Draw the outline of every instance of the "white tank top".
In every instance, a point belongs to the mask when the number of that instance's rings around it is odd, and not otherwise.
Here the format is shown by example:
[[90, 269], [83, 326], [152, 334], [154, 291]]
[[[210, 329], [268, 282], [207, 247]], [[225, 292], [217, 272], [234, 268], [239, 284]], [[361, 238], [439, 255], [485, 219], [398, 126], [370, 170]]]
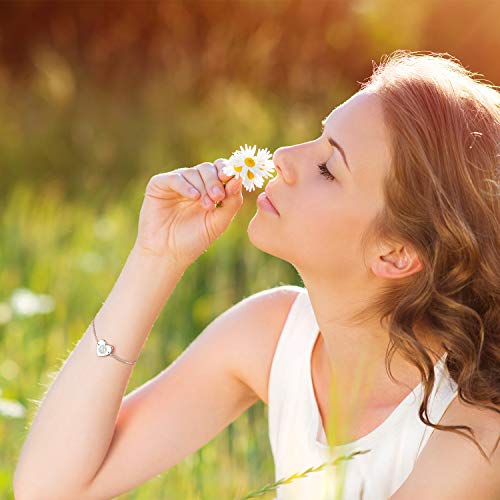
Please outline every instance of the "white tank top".
[[[277, 481], [357, 450], [370, 449], [367, 453], [342, 461], [336, 466], [329, 466], [280, 486], [275, 491], [275, 500], [332, 499], [342, 486], [341, 475], [345, 474], [340, 498], [344, 500], [387, 500], [402, 484], [409, 475], [419, 455], [434, 429], [419, 420], [418, 409], [423, 397], [423, 383], [415, 387], [387, 418], [376, 428], [356, 441], [333, 447], [331, 456], [325, 432], [314, 394], [310, 367], [312, 350], [320, 331], [306, 288], [291, 286], [300, 291], [292, 305], [279, 338], [271, 366], [268, 390], [268, 412], [269, 438], [275, 466], [275, 477]], [[450, 403], [457, 393], [457, 385], [451, 378], [444, 362], [446, 354], [434, 365], [435, 383], [429, 400], [428, 413], [431, 422], [437, 423]]]

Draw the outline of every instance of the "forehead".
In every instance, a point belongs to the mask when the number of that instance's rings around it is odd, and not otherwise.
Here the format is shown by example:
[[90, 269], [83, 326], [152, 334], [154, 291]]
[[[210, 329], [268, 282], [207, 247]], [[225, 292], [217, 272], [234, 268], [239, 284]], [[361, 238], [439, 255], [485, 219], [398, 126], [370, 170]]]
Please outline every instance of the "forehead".
[[372, 93], [360, 91], [334, 109], [324, 120], [325, 135], [334, 138], [344, 149], [350, 166], [353, 171], [369, 168], [384, 168], [390, 164], [390, 137], [384, 121], [382, 104], [379, 97]]

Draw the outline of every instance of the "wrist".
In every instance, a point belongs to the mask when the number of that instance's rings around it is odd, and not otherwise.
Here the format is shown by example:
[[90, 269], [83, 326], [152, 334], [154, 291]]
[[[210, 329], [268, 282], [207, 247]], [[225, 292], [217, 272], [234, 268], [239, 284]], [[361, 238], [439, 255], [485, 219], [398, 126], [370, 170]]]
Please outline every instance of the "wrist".
[[150, 268], [159, 271], [163, 269], [167, 270], [180, 272], [181, 274], [188, 268], [190, 264], [186, 262], [183, 262], [173, 256], [168, 254], [162, 255], [155, 253], [135, 243], [130, 253], [133, 259], [138, 262], [146, 268]]

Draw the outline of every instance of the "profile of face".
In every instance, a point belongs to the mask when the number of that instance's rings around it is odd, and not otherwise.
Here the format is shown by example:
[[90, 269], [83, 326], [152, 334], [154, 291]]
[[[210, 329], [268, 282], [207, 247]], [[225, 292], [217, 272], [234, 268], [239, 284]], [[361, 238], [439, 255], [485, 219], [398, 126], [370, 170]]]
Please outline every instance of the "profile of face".
[[339, 283], [365, 284], [369, 277], [377, 276], [382, 278], [401, 277], [416, 271], [420, 265], [407, 246], [399, 248], [379, 245], [362, 255], [361, 236], [383, 206], [383, 179], [390, 166], [390, 136], [384, 122], [382, 103], [376, 93], [361, 90], [330, 112], [323, 122], [323, 132], [317, 139], [295, 145], [278, 148], [272, 157], [278, 174], [266, 185], [266, 192], [279, 213], [259, 208], [247, 227], [247, 233], [252, 244], [263, 251], [289, 262], [302, 274]]

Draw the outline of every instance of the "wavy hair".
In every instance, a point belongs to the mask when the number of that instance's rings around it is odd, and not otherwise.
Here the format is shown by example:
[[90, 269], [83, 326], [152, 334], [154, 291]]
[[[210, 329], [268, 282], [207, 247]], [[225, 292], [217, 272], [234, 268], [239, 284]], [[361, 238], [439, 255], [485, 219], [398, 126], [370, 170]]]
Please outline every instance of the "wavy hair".
[[[426, 425], [463, 435], [477, 445], [482, 455], [490, 462], [468, 425], [443, 426], [430, 422], [426, 407], [434, 384], [433, 362], [417, 332], [425, 331], [437, 338], [447, 353], [446, 366], [457, 387], [458, 396], [463, 402], [500, 413], [500, 310], [499, 306], [500, 232], [499, 162], [500, 126], [500, 95], [496, 87], [465, 68], [450, 55], [399, 50], [381, 59], [366, 82], [360, 82], [363, 90], [375, 92], [381, 99], [385, 120], [391, 135], [391, 165], [383, 185], [385, 203], [362, 238], [362, 249], [372, 240], [398, 243], [407, 242], [415, 249], [423, 266], [421, 271], [403, 279], [391, 281], [367, 308], [353, 316], [353, 320], [378, 317], [381, 323], [387, 322], [390, 340], [386, 354], [386, 368], [391, 379], [390, 362], [396, 349], [420, 371], [425, 396], [419, 408], [419, 417]], [[468, 430], [472, 437], [458, 429]]]

